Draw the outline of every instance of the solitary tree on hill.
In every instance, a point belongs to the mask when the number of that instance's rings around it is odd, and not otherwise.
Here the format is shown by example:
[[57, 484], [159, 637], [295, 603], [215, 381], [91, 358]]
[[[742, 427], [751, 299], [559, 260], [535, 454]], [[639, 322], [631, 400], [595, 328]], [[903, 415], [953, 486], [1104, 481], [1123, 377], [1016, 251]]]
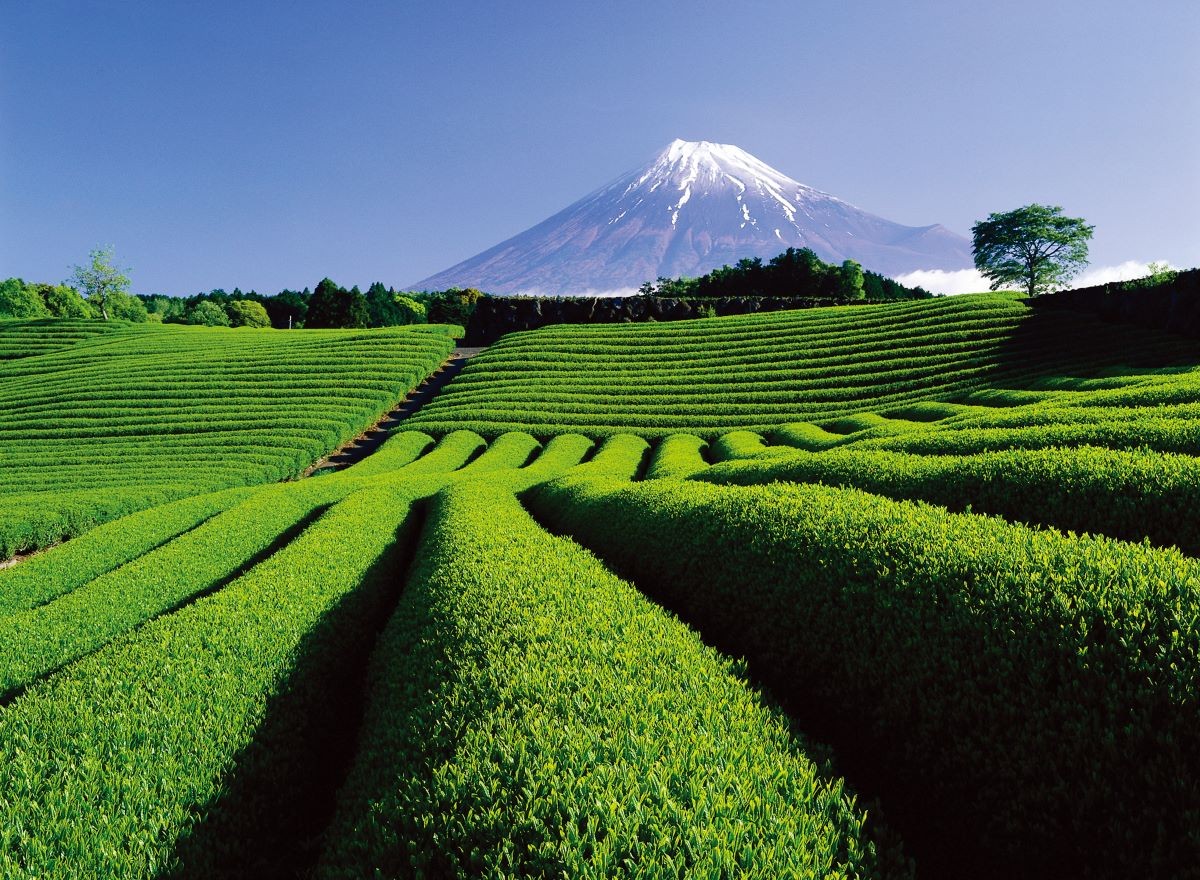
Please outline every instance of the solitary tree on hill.
[[104, 320], [108, 321], [110, 300], [115, 296], [127, 294], [130, 282], [125, 270], [113, 265], [113, 248], [109, 246], [90, 251], [90, 264], [86, 266], [74, 265], [72, 275], [68, 282], [77, 286], [93, 306], [99, 310]]
[[1088, 263], [1088, 247], [1094, 228], [1082, 219], [1062, 216], [1062, 207], [1033, 204], [1007, 212], [990, 214], [987, 220], [976, 223], [972, 228], [975, 267], [991, 281], [991, 290], [1006, 286], [1021, 286], [1030, 298], [1061, 287]]

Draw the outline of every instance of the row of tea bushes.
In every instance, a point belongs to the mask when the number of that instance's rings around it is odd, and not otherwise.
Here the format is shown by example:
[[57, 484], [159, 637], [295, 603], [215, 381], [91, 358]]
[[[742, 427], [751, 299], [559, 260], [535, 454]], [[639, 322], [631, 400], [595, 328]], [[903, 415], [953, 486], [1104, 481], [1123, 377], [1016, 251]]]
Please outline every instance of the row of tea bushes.
[[915, 849], [949, 851], [961, 844], [959, 876], [1193, 876], [1200, 858], [1200, 716], [1194, 683], [1200, 679], [1200, 566], [1176, 553], [1102, 538], [1075, 537], [837, 488], [812, 485], [724, 486], [670, 479], [629, 485], [576, 478], [541, 486], [530, 495], [533, 512], [553, 529], [570, 534], [730, 653], [747, 656], [753, 673], [810, 720], [826, 725], [836, 748], [873, 764], [892, 806], [889, 815], [921, 816], [924, 823], [901, 828]]

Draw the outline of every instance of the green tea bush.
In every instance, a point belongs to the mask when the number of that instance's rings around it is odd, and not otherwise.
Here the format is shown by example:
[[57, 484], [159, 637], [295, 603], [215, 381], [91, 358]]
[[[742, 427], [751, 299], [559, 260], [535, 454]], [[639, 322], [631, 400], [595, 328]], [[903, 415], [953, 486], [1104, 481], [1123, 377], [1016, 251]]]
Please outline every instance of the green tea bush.
[[1200, 460], [1190, 456], [1084, 447], [982, 453], [965, 456], [925, 456], [849, 448], [816, 454], [797, 451], [785, 458], [727, 461], [694, 475], [695, 479], [714, 483], [752, 485], [776, 482], [802, 482], [858, 488], [895, 499], [922, 500], [954, 510], [996, 514], [1012, 520], [1078, 532], [1091, 532], [1131, 541], [1147, 539], [1160, 546], [1177, 546], [1187, 554], [1200, 557], [1200, 525], [1192, 513], [1200, 507]]
[[710, 445], [695, 435], [677, 434], [665, 438], [655, 446], [650, 464], [645, 475], [646, 479], [658, 479], [684, 477], [709, 467], [704, 455]]
[[745, 686], [732, 663], [719, 657], [677, 621], [654, 607], [577, 546], [541, 531], [504, 487], [464, 483], [437, 496], [400, 607], [384, 632], [372, 664], [369, 706], [360, 753], [344, 790], [317, 876], [325, 878], [434, 876], [849, 877], [907, 876], [902, 860], [879, 858], [864, 826], [864, 816], [837, 778], [806, 756], [784, 721]]
[[676, 481], [649, 482], [630, 487], [609, 481], [568, 478], [533, 490], [529, 501], [539, 518], [576, 539], [699, 628], [708, 640], [750, 660], [751, 670], [780, 696], [832, 732], [833, 745], [874, 766], [892, 816], [905, 816], [902, 830], [917, 851], [954, 851], [959, 876], [1194, 877], [1200, 858], [1200, 711], [1194, 683], [1200, 679], [1200, 566], [1178, 553], [1101, 538], [1073, 537], [843, 489], [811, 485], [738, 487]]
[[[350, 682], [337, 679], [340, 664], [321, 661], [327, 651], [338, 657], [376, 624], [395, 574], [395, 555], [412, 526], [405, 494], [383, 486], [351, 494], [309, 527], [298, 538], [218, 592], [150, 622], [26, 690], [0, 714], [0, 875], [13, 878], [158, 877], [176, 870], [179, 876], [213, 877], [293, 872], [296, 842], [320, 831], [320, 825], [299, 831], [291, 824], [307, 811], [305, 780], [323, 772], [324, 749], [345, 716], [324, 714]], [[246, 792], [230, 779], [236, 766], [259, 784]], [[327, 670], [315, 691], [304, 688], [312, 664]], [[247, 862], [248, 852], [273, 856], [264, 864]], [[220, 825], [221, 834], [204, 834], [211, 823]]]

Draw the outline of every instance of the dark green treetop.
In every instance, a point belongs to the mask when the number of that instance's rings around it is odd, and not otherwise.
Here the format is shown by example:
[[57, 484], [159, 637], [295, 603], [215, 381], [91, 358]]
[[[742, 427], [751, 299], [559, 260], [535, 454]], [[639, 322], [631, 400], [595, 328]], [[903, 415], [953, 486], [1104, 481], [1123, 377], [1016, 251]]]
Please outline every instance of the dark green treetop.
[[975, 267], [991, 281], [991, 290], [1018, 285], [1031, 297], [1058, 289], [1088, 263], [1088, 247], [1094, 228], [1082, 219], [1062, 216], [1062, 207], [1032, 204], [1007, 212], [990, 214], [987, 220], [976, 223], [972, 228]]

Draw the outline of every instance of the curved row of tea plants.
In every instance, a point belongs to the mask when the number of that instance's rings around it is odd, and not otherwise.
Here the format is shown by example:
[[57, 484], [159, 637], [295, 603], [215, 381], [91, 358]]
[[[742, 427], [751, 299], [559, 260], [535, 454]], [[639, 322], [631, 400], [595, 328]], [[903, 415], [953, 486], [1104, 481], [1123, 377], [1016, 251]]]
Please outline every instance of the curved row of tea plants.
[[[413, 626], [440, 633], [442, 613], [421, 606], [431, 594], [453, 602], [463, 622], [493, 620], [492, 604], [554, 638], [525, 644], [550, 649], [540, 667], [523, 663], [524, 649], [500, 632], [477, 686], [460, 680], [459, 692], [487, 699], [490, 680], [522, 688], [519, 718], [546, 717], [509, 741], [517, 776], [495, 791], [494, 807], [525, 816], [531, 851], [508, 843], [481, 855], [479, 840], [515, 836], [457, 808], [483, 791], [466, 776], [450, 803], [428, 802], [430, 822], [455, 830], [420, 855], [432, 864], [492, 864], [502, 876], [550, 862], [603, 875], [640, 856], [658, 877], [711, 867], [765, 877], [804, 864], [826, 876], [908, 876], [908, 867], [889, 848], [880, 865], [861, 810], [825, 766], [804, 757], [780, 715], [764, 707], [717, 656], [579, 549], [544, 533], [517, 506], [513, 492], [573, 471], [629, 480], [643, 466], [648, 444], [637, 437], [614, 437], [580, 466], [593, 444], [583, 436], [559, 435], [543, 448], [529, 435], [509, 434], [490, 444], [461, 431], [436, 443], [415, 432], [392, 437], [376, 456], [344, 472], [294, 484], [224, 491], [126, 517], [0, 573], [7, 682], [14, 699], [0, 710], [0, 873], [13, 877], [286, 875], [310, 869], [323, 839], [327, 876], [386, 868], [395, 854], [356, 818], [371, 791], [398, 797], [406, 780], [362, 768], [401, 767], [406, 756], [388, 747], [399, 731], [369, 722], [358, 747], [346, 753], [357, 685], [346, 676], [365, 663], [372, 633], [387, 619], [419, 520], [412, 504], [456, 484], [435, 508], [417, 568], [446, 565], [447, 589], [414, 574], [377, 657], [369, 699], [376, 718], [390, 719], [391, 701], [432, 670], [392, 665]], [[437, 734], [482, 720], [452, 698], [435, 706], [446, 727], [413, 730], [427, 757]], [[571, 680], [589, 697], [591, 746], [559, 725], [585, 723], [564, 684]], [[356, 765], [335, 822], [322, 838], [339, 778], [339, 761]], [[627, 713], [631, 736], [604, 744], [615, 711]], [[464, 772], [490, 772], [466, 750], [457, 753]], [[472, 738], [484, 748], [498, 728], [480, 727]], [[509, 675], [513, 662], [530, 670], [525, 682]], [[596, 817], [581, 826], [565, 817], [571, 811]], [[50, 589], [42, 582], [24, 571], [62, 579]], [[612, 652], [613, 638], [627, 639], [631, 651]], [[647, 661], [659, 671], [652, 681], [643, 676]], [[141, 553], [116, 546], [140, 541]], [[559, 591], [569, 573], [574, 592]]]
[[629, 485], [577, 478], [540, 487], [531, 498], [538, 518], [574, 537], [702, 631], [708, 641], [750, 660], [752, 672], [854, 761], [870, 767], [898, 824], [916, 848], [954, 857], [959, 876], [1191, 876], [1200, 854], [1200, 708], [1194, 686], [1200, 675], [1200, 565], [1174, 552], [1100, 538], [1074, 537], [839, 488], [812, 485], [724, 486], [674, 479]]
[[[372, 664], [371, 699], [358, 753], [317, 876], [331, 878], [375, 876], [628, 876], [668, 877], [905, 876], [909, 873], [902, 860], [881, 863], [864, 825], [864, 816], [837, 778], [807, 757], [779, 714], [761, 705], [730, 664], [571, 542], [548, 535], [529, 518], [502, 479], [484, 486], [462, 483], [437, 495], [398, 610], [383, 633]], [[645, 445], [624, 443], [582, 469], [629, 476], [640, 460]]]
[[[1074, 395], [1086, 398], [1082, 405], [1097, 406], [1096, 395], [1114, 392], [1113, 407], [1140, 405], [1129, 398], [1131, 388], [1079, 388], [1062, 382], [1063, 377], [1091, 377], [1105, 370], [1138, 370], [1196, 363], [1196, 344], [1172, 336], [1098, 322], [1095, 318], [1064, 312], [1034, 311], [1008, 295], [979, 295], [865, 308], [830, 308], [651, 325], [571, 325], [509, 335], [474, 360], [448, 388], [413, 420], [413, 427], [436, 433], [463, 427], [490, 437], [507, 430], [523, 430], [541, 436], [569, 431], [598, 436], [627, 432], [653, 438], [688, 432], [709, 439], [739, 428], [766, 433], [796, 422], [824, 423], [862, 414], [894, 415], [932, 403], [974, 402], [987, 408], [1012, 402], [987, 398], [999, 389], [1024, 395], [1020, 403], [1071, 408]], [[1191, 375], [1179, 379], [1197, 392], [1200, 378]]]
[[[671, 474], [714, 483], [758, 485], [776, 482], [803, 482], [856, 488], [893, 498], [925, 501], [957, 511], [969, 510], [1000, 515], [1007, 519], [1077, 532], [1091, 532], [1131, 541], [1147, 539], [1160, 546], [1176, 546], [1192, 556], [1200, 556], [1200, 524], [1192, 513], [1200, 507], [1200, 460], [1194, 456], [1087, 447], [1010, 450], [969, 455], [929, 456], [847, 447], [816, 453], [762, 444], [757, 435], [726, 435], [714, 443], [714, 454], [725, 460], [710, 466], [703, 462], [679, 462]], [[663, 457], [676, 447], [664, 447]]]
[[[409, 513], [412, 500], [434, 492], [469, 461], [480, 474], [529, 459], [532, 437], [497, 442], [490, 458], [480, 437], [462, 432], [433, 445], [428, 435], [402, 434], [384, 446], [391, 467], [253, 489], [238, 489], [170, 505], [158, 521], [149, 510], [112, 523], [0, 573], [0, 593], [9, 612], [0, 623], [13, 631], [4, 643], [11, 659], [0, 666], [19, 687], [0, 715], [0, 874], [7, 877], [157, 877], [174, 870], [196, 877], [289, 873], [292, 862], [315, 859], [311, 844], [328, 818], [328, 806], [312, 807], [314, 790], [330, 799], [336, 782], [336, 752], [355, 710], [346, 673], [365, 664], [370, 638], [390, 612], [409, 541], [420, 525]], [[87, 552], [150, 532], [142, 541], [148, 551], [132, 560], [116, 550], [91, 559]], [[557, 448], [575, 451], [544, 472], [552, 476], [576, 461], [591, 442], [563, 437]], [[42, 575], [66, 575], [67, 582], [37, 593], [38, 578], [21, 578], [26, 564]], [[93, 651], [71, 662], [72, 643]]]

